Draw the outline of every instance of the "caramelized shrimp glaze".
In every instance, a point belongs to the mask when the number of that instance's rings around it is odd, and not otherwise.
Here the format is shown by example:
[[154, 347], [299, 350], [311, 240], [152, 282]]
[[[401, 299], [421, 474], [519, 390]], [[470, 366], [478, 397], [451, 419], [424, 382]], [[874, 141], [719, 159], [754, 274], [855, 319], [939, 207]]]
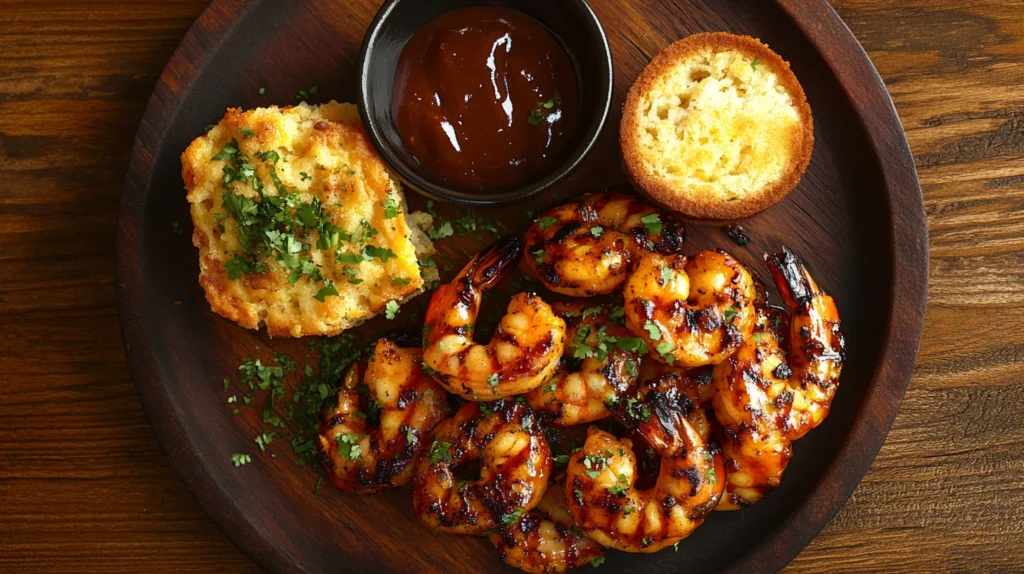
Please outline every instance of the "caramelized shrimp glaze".
[[[406, 483], [411, 476], [414, 457], [423, 447], [424, 436], [444, 417], [446, 408], [445, 395], [440, 386], [424, 374], [421, 368], [421, 352], [419, 348], [401, 348], [394, 341], [385, 338], [378, 341], [368, 366], [357, 364], [349, 368], [342, 382], [336, 406], [326, 412], [321, 424], [317, 443], [319, 459], [332, 483], [343, 490], [367, 494]], [[366, 408], [361, 408], [361, 393], [366, 404]], [[379, 425], [371, 429], [370, 424], [379, 421]]]
[[[467, 402], [450, 418], [437, 425], [427, 440], [429, 447], [417, 461], [413, 481], [413, 507], [423, 522], [442, 531], [459, 534], [480, 534], [512, 524], [538, 504], [547, 488], [552, 466], [550, 447], [534, 415], [524, 406], [511, 398], [492, 403]], [[479, 464], [479, 472], [473, 472], [473, 465]]]
[[563, 350], [565, 323], [542, 298], [532, 293], [521, 293], [513, 297], [491, 341], [486, 344], [474, 343], [473, 334], [483, 294], [507, 274], [521, 255], [522, 241], [515, 237], [505, 237], [475, 256], [452, 282], [439, 286], [428, 305], [424, 328], [424, 362], [426, 370], [449, 391], [470, 400], [491, 401], [528, 392], [548, 381], [558, 367]]
[[586, 195], [544, 211], [525, 233], [527, 256], [524, 261], [528, 271], [552, 291], [580, 298], [611, 293], [620, 287], [642, 255], [649, 252], [668, 254], [679, 252], [685, 239], [684, 227], [680, 220], [665, 214], [631, 194], [613, 191]]

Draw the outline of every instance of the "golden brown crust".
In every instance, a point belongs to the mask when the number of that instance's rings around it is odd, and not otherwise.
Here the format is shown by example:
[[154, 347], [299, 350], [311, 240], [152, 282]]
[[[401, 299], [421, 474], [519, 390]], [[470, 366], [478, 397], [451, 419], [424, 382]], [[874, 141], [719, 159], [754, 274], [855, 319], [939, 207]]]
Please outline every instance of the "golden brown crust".
[[[620, 144], [626, 172], [632, 184], [654, 202], [690, 217], [705, 219], [735, 219], [749, 216], [764, 210], [781, 200], [798, 184], [810, 161], [814, 140], [812, 115], [803, 90], [788, 63], [766, 45], [754, 38], [723, 32], [695, 34], [671, 44], [655, 56], [634, 82], [627, 95], [620, 124]], [[801, 133], [791, 140], [793, 148], [792, 160], [789, 169], [771, 186], [738, 201], [725, 201], [712, 197], [683, 197], [667, 182], [644, 171], [641, 166], [641, 150], [634, 136], [640, 128], [639, 102], [642, 95], [651, 90], [656, 80], [671, 70], [674, 63], [708, 47], [713, 51], [738, 51], [760, 60], [762, 65], [776, 74], [780, 83], [790, 95], [800, 117]]]
[[[182, 175], [186, 186], [194, 225], [193, 242], [200, 252], [200, 282], [213, 311], [251, 330], [264, 324], [270, 336], [335, 335], [358, 324], [384, 310], [390, 301], [403, 301], [422, 292], [423, 282], [406, 220], [400, 188], [375, 153], [360, 124], [354, 106], [332, 102], [316, 108], [307, 106], [259, 108], [254, 110], [229, 109], [220, 123], [192, 143], [182, 155]], [[333, 282], [340, 295], [315, 298], [323, 283], [304, 276], [291, 282], [288, 272], [270, 261], [265, 272], [244, 274], [231, 280], [225, 265], [240, 251], [238, 224], [227, 215], [223, 204], [225, 161], [212, 159], [232, 139], [254, 164], [255, 176], [262, 181], [268, 193], [277, 193], [270, 171], [272, 164], [259, 158], [261, 150], [276, 150], [281, 156], [275, 170], [289, 192], [295, 193], [303, 204], [318, 199], [330, 223], [351, 234], [363, 221], [377, 233], [360, 243], [342, 241], [339, 248], [354, 254], [365, 244], [392, 250], [394, 256], [385, 261], [376, 259], [352, 263], [339, 262], [334, 251], [322, 251], [316, 247], [317, 233], [312, 229], [304, 239], [310, 247], [309, 253], [325, 279]], [[250, 184], [231, 182], [231, 192], [258, 201], [260, 197]], [[397, 216], [387, 217], [384, 205], [390, 199], [402, 206]], [[350, 271], [357, 271], [358, 283], [351, 280]]]

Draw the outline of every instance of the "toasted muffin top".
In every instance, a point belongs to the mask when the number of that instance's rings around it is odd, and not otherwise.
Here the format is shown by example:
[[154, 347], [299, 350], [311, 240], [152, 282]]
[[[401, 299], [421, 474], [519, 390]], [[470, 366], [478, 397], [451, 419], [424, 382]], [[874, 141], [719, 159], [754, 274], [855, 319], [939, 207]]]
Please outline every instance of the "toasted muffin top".
[[808, 164], [813, 146], [813, 121], [804, 93], [786, 62], [755, 38], [719, 32], [692, 35], [671, 45], [656, 56], [638, 78], [628, 93], [620, 126], [620, 142], [626, 168], [634, 182], [655, 201], [693, 217], [723, 219], [747, 216], [773, 205], [795, 187]]
[[265, 325], [270, 336], [335, 335], [421, 291], [423, 283], [399, 185], [381, 162], [364, 134], [354, 105], [333, 102], [320, 106], [270, 107], [251, 110], [229, 109], [222, 120], [205, 135], [194, 140], [182, 155], [183, 174], [194, 225], [193, 242], [200, 250], [200, 282], [213, 311], [250, 329]]

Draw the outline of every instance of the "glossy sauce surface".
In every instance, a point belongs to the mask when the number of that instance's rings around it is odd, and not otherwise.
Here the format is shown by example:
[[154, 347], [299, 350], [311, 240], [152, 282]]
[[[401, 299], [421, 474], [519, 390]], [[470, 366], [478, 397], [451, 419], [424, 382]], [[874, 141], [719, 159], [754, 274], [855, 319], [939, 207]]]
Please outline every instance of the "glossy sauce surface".
[[408, 152], [424, 167], [452, 184], [488, 191], [521, 183], [548, 169], [557, 161], [577, 122], [579, 103], [577, 80], [572, 63], [555, 37], [539, 23], [516, 10], [494, 7], [472, 7], [445, 13], [416, 32], [400, 54], [393, 87], [392, 112], [398, 132]]

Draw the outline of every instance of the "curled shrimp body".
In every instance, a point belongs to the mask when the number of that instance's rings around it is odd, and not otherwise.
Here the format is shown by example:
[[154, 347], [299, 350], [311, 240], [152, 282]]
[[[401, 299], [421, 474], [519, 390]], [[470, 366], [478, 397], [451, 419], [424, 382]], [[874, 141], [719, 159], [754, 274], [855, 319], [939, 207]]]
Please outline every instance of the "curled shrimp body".
[[[438, 384], [425, 375], [420, 367], [421, 353], [420, 348], [402, 348], [389, 339], [380, 339], [377, 344], [372, 359], [360, 378], [361, 365], [355, 365], [347, 371], [338, 394], [338, 405], [324, 414], [318, 437], [319, 459], [332, 483], [343, 490], [367, 494], [406, 483], [411, 477], [415, 455], [423, 447], [423, 438], [445, 415], [445, 394]], [[360, 411], [360, 390], [369, 404], [368, 412]], [[378, 418], [380, 427], [369, 429], [369, 423]]]
[[[413, 477], [413, 507], [423, 522], [442, 531], [460, 534], [479, 534], [509, 525], [538, 504], [547, 488], [552, 465], [550, 447], [534, 415], [524, 406], [510, 399], [495, 403], [465, 403], [453, 416], [437, 425], [427, 440], [429, 447], [418, 459]], [[475, 462], [479, 462], [479, 478], [460, 479], [458, 470]]]
[[527, 394], [526, 399], [535, 411], [549, 415], [553, 424], [567, 426], [591, 422], [610, 416], [607, 405], [614, 403], [632, 386], [637, 377], [641, 360], [640, 353], [623, 349], [616, 345], [617, 339], [631, 336], [627, 328], [610, 320], [611, 309], [607, 306], [590, 305], [578, 301], [569, 303], [554, 303], [554, 312], [563, 317], [567, 324], [565, 352], [559, 369], [550, 381]]
[[660, 213], [656, 208], [627, 193], [604, 192], [586, 195], [545, 211], [525, 232], [527, 255], [525, 262], [528, 271], [535, 276], [550, 290], [570, 296], [583, 297], [611, 293], [620, 287], [642, 254], [651, 251], [661, 253], [677, 253], [686, 239], [682, 221]]
[[756, 293], [755, 283], [749, 272], [732, 257], [722, 251], [701, 251], [691, 258], [678, 255], [645, 254], [624, 287], [624, 306], [627, 325], [633, 333], [643, 338], [656, 359], [675, 366], [694, 367], [720, 363], [735, 351], [752, 330], [756, 313], [753, 304]]
[[711, 367], [684, 369], [663, 365], [648, 359], [641, 367], [640, 381], [635, 394], [616, 404], [616, 413], [620, 421], [628, 427], [634, 429], [662, 457], [686, 448], [689, 431], [695, 431], [702, 442], [709, 443], [713, 431], [704, 407], [712, 397], [714, 388]]
[[436, 290], [426, 310], [423, 359], [428, 371], [449, 391], [471, 400], [490, 401], [528, 392], [548, 381], [557, 369], [563, 351], [565, 324], [538, 295], [530, 293], [521, 293], [513, 297], [491, 341], [485, 345], [475, 343], [472, 336], [483, 294], [501, 279], [512, 267], [521, 254], [523, 242], [515, 237], [505, 237], [475, 256], [451, 283], [442, 285]]
[[688, 421], [684, 419], [681, 424], [683, 446], [670, 455], [662, 455], [656, 483], [651, 489], [639, 490], [635, 485], [638, 473], [637, 459], [630, 440], [617, 438], [610, 433], [591, 427], [582, 450], [571, 457], [567, 468], [566, 495], [569, 511], [583, 532], [604, 546], [630, 552], [654, 552], [671, 545], [690, 534], [716, 505], [721, 497], [723, 482], [717, 479], [723, 471], [722, 457], [710, 447]]
[[792, 441], [801, 437], [825, 418], [837, 387], [845, 345], [839, 326], [839, 316], [832, 299], [821, 291], [793, 253], [785, 248], [783, 253], [767, 258], [773, 277], [791, 316], [760, 301], [754, 335], [743, 343], [735, 355], [715, 367], [714, 376], [716, 391], [713, 401], [716, 416], [722, 427], [727, 471], [727, 493], [718, 509], [731, 510], [754, 504], [777, 486], [792, 454]]
[[527, 572], [545, 574], [561, 573], [591, 562], [605, 553], [605, 548], [583, 534], [576, 526], [566, 507], [564, 488], [559, 484], [549, 488], [536, 508], [525, 515], [519, 521], [498, 533], [489, 534], [489, 540], [501, 552], [503, 561], [507, 564]]
[[792, 400], [788, 422], [788, 436], [795, 441], [825, 420], [838, 387], [842, 364], [845, 359], [845, 340], [840, 329], [840, 317], [833, 298], [820, 289], [797, 256], [784, 246], [783, 252], [765, 258], [785, 305], [790, 311], [789, 334], [789, 363], [792, 373], [787, 379]]

